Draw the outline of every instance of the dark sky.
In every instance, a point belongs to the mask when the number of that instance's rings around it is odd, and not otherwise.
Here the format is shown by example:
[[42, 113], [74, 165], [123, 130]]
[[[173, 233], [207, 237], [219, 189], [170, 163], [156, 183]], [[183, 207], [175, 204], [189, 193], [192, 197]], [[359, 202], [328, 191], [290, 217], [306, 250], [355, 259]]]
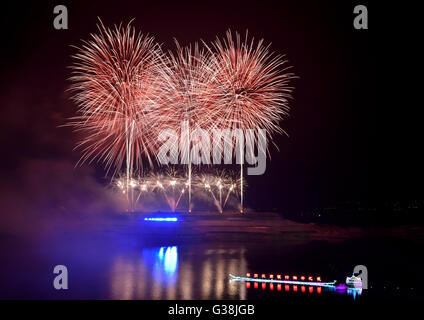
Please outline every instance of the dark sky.
[[[76, 110], [67, 93], [70, 57], [76, 51], [70, 45], [79, 45], [81, 39], [87, 39], [90, 32], [95, 32], [98, 16], [107, 26], [134, 18], [137, 30], [153, 35], [167, 49], [173, 49], [173, 37], [185, 45], [199, 40], [212, 41], [218, 34], [221, 38], [228, 28], [244, 32], [247, 28], [251, 35], [272, 43], [272, 51], [286, 55], [299, 79], [292, 81], [295, 89], [291, 103], [291, 116], [281, 124], [290, 136], [278, 136], [275, 140], [281, 151], [271, 148], [271, 158], [264, 176], [248, 177], [247, 205], [260, 209], [278, 208], [284, 210], [331, 204], [346, 200], [414, 199], [420, 195], [420, 189], [404, 177], [415, 173], [418, 179], [422, 174], [415, 171], [417, 163], [406, 160], [406, 145], [397, 133], [406, 128], [390, 122], [397, 119], [396, 108], [385, 103], [392, 89], [388, 87], [380, 90], [382, 74], [377, 71], [377, 64], [383, 60], [381, 42], [387, 39], [378, 32], [391, 32], [391, 36], [396, 37], [397, 33], [377, 25], [377, 15], [382, 15], [378, 7], [368, 6], [370, 13], [369, 30], [358, 31], [353, 28], [353, 8], [356, 2], [344, 1], [321, 2], [313, 1], [279, 1], [274, 3], [263, 1], [199, 1], [195, 2], [133, 1], [122, 0], [113, 2], [101, 1], [68, 2], [22, 5], [2, 8], [2, 38], [0, 92], [1, 102], [1, 135], [2, 155], [0, 165], [3, 191], [11, 184], [20, 184], [14, 190], [25, 192], [30, 188], [66, 190], [69, 198], [79, 193], [78, 180], [80, 169], [72, 169], [80, 154], [72, 149], [77, 139], [69, 128], [59, 128]], [[54, 30], [53, 25], [53, 9], [56, 4], [65, 4], [69, 12], [69, 30]], [[101, 185], [104, 172], [100, 165], [93, 165], [90, 173]], [[60, 206], [61, 197], [57, 196], [55, 205]], [[49, 200], [48, 192], [40, 196]], [[44, 183], [47, 175], [50, 183]], [[37, 169], [46, 172], [37, 174]]]

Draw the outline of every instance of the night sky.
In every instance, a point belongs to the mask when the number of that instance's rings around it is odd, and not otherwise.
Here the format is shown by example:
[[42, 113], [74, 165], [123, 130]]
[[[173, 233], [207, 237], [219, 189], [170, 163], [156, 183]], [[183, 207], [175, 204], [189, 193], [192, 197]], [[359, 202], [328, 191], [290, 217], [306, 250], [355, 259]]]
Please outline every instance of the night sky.
[[[248, 29], [251, 36], [264, 39], [276, 53], [285, 54], [298, 78], [293, 81], [294, 90], [290, 117], [281, 123], [290, 136], [277, 136], [275, 141], [281, 151], [272, 148], [265, 176], [248, 177], [247, 205], [258, 210], [297, 210], [317, 206], [332, 205], [338, 202], [349, 200], [373, 201], [418, 198], [420, 189], [406, 178], [414, 174], [417, 179], [423, 174], [417, 172], [419, 160], [405, 160], [411, 150], [400, 135], [408, 126], [400, 127], [398, 107], [389, 106], [387, 96], [403, 87], [377, 89], [382, 77], [391, 83], [376, 67], [386, 57], [380, 57], [383, 50], [379, 43], [386, 39], [378, 35], [382, 28], [377, 25], [376, 7], [368, 6], [370, 17], [369, 30], [354, 30], [352, 23], [354, 2], [344, 1], [321, 2], [303, 1], [254, 2], [244, 1], [204, 2], [121, 1], [109, 4], [105, 1], [64, 2], [24, 5], [2, 8], [2, 38], [0, 92], [1, 102], [1, 136], [2, 156], [0, 160], [1, 195], [5, 210], [11, 214], [18, 210], [53, 208], [60, 212], [78, 211], [80, 205], [90, 208], [87, 204], [99, 199], [101, 187], [107, 183], [103, 167], [99, 164], [73, 169], [81, 153], [73, 150], [77, 138], [70, 128], [59, 127], [77, 110], [68, 93], [71, 60], [70, 56], [77, 51], [71, 45], [78, 45], [96, 30], [97, 16], [108, 26], [135, 18], [134, 25], [136, 29], [154, 36], [164, 49], [174, 49], [173, 38], [177, 38], [184, 45], [203, 39], [208, 42], [225, 35], [227, 29], [243, 32]], [[58, 4], [66, 4], [69, 14], [69, 30], [55, 30], [53, 26], [53, 7]], [[399, 64], [390, 61], [387, 67], [396, 69]], [[387, 29], [394, 39], [399, 35], [391, 29]]]

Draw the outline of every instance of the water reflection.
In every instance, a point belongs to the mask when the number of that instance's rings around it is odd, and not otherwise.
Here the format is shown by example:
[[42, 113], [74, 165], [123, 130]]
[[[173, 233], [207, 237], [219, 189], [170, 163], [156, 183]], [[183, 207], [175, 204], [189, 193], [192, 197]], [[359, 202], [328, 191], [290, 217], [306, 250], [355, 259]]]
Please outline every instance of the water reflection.
[[[325, 292], [329, 292], [334, 291], [334, 288], [330, 287], [323, 287], [309, 286], [301, 285], [303, 286], [285, 284], [284, 286], [284, 291], [287, 292], [299, 292], [299, 288], [300, 288], [300, 292], [305, 294], [309, 293], [310, 294], [315, 293], [313, 292], [320, 294], [325, 290]], [[278, 291], [282, 291], [283, 289], [283, 288], [281, 283], [276, 284], [272, 283], [268, 283], [261, 282], [260, 285], [261, 289], [264, 290], [274, 291], [274, 290]], [[246, 281], [245, 282], [245, 288], [247, 289], [251, 289], [252, 287], [252, 282]], [[253, 289], [258, 289], [259, 287], [259, 283], [257, 282], [253, 282]]]
[[334, 292], [351, 295], [354, 299], [363, 293], [356, 289], [350, 289], [341, 284], [334, 288], [318, 287], [313, 287], [305, 285], [296, 285], [235, 281], [230, 283], [228, 274], [236, 274], [241, 275], [246, 274], [248, 267], [245, 255], [247, 250], [242, 246], [234, 248], [217, 248], [213, 249], [209, 247], [193, 246], [176, 246], [145, 248], [137, 252], [131, 251], [126, 254], [121, 254], [114, 259], [110, 272], [110, 299], [153, 299], [158, 300], [169, 299], [182, 299], [186, 300], [199, 299], [233, 299], [262, 298], [268, 296], [272, 292], [277, 295], [285, 294], [312, 295], [330, 294]]
[[361, 295], [362, 293], [362, 289], [360, 288], [351, 288], [342, 283], [341, 283], [335, 287], [336, 292], [340, 294], [344, 294], [347, 293], [347, 294], [352, 296], [355, 301], [356, 297]]
[[[281, 283], [270, 283], [259, 281], [251, 281], [235, 280], [233, 279], [229, 281], [233, 283], [240, 281], [245, 283], [244, 287], [249, 291], [249, 297], [259, 297], [261, 293], [266, 295], [266, 292], [284, 292], [290, 294], [316, 294], [320, 295], [325, 293], [326, 295], [334, 293], [341, 294], [346, 294], [350, 296], [355, 300], [359, 296], [362, 294], [362, 289], [358, 288], [351, 288], [342, 283], [335, 286], [310, 286], [306, 285], [286, 284], [282, 285]], [[258, 290], [260, 288], [263, 290]]]
[[354, 288], [349, 288], [347, 291], [348, 294], [352, 296], [355, 301], [356, 297], [361, 295], [362, 293], [362, 289]]
[[230, 285], [228, 279], [228, 273], [244, 274], [246, 270], [245, 247], [240, 247], [228, 249], [223, 248], [211, 249], [205, 249], [198, 247], [172, 246], [168, 247], [143, 248], [140, 255], [122, 255], [115, 259], [111, 269], [110, 294], [112, 299], [240, 299], [246, 299], [246, 287], [242, 284]]
[[142, 261], [149, 265], [153, 265], [153, 280], [160, 282], [174, 283], [177, 279], [177, 275], [176, 273], [178, 265], [178, 250], [176, 246], [170, 247], [163, 247], [150, 249], [146, 249], [142, 250]]

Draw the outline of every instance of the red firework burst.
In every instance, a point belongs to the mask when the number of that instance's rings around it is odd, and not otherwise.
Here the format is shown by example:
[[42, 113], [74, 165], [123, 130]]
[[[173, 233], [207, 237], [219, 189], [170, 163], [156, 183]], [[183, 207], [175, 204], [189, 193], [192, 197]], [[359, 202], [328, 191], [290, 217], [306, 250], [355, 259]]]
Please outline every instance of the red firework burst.
[[[214, 79], [213, 83], [214, 95], [213, 101], [220, 107], [220, 127], [226, 129], [239, 129], [243, 131], [250, 129], [263, 129], [268, 136], [272, 138], [271, 133], [276, 132], [285, 132], [279, 125], [279, 121], [288, 114], [289, 109], [288, 102], [292, 89], [289, 85], [289, 80], [295, 76], [287, 71], [286, 62], [281, 55], [275, 55], [269, 51], [269, 45], [264, 47], [262, 39], [256, 45], [253, 38], [249, 42], [247, 31], [243, 43], [238, 32], [234, 41], [230, 30], [222, 41], [218, 38], [209, 48], [211, 56]], [[239, 144], [239, 148], [234, 148], [234, 152], [240, 154], [240, 211], [243, 212], [243, 173], [244, 151], [243, 144]], [[228, 136], [223, 143], [232, 145], [238, 141]], [[268, 144], [258, 144], [258, 149], [268, 149]], [[258, 139], [259, 135], [251, 138]], [[253, 147], [249, 151], [253, 153]]]
[[270, 45], [264, 46], [262, 40], [256, 43], [253, 38], [249, 41], [247, 32], [243, 42], [237, 32], [235, 42], [230, 30], [223, 40], [217, 39], [209, 48], [214, 76], [213, 86], [215, 89], [213, 93], [215, 103], [221, 106], [221, 126], [234, 129], [265, 129], [268, 134], [275, 132], [285, 132], [278, 124], [283, 117], [288, 115], [289, 109], [288, 100], [291, 96], [292, 87], [289, 86], [289, 81], [295, 76], [288, 72], [287, 61], [280, 55], [276, 55], [269, 50]]
[[156, 110], [163, 121], [164, 128], [171, 128], [176, 131], [179, 130], [182, 121], [188, 121], [190, 127], [199, 127], [208, 130], [214, 126], [217, 120], [218, 106], [210, 99], [213, 99], [213, 78], [211, 60], [208, 51], [199, 48], [197, 43], [193, 46], [182, 47], [176, 40], [176, 54], [170, 51], [167, 55], [163, 55], [160, 67], [158, 71], [161, 83], [160, 88], [160, 107]]
[[147, 156], [150, 163], [153, 148], [151, 139], [154, 120], [152, 110], [156, 107], [157, 87], [157, 78], [155, 73], [160, 59], [160, 49], [152, 37], [137, 33], [130, 23], [126, 26], [119, 25], [111, 29], [107, 28], [100, 22], [98, 26], [99, 34], [92, 34], [90, 41], [84, 41], [77, 54], [73, 56], [76, 62], [72, 67], [73, 73], [71, 79], [72, 83], [71, 90], [75, 93], [73, 97], [79, 107], [77, 116], [72, 119], [70, 124], [77, 130], [83, 132], [84, 138], [76, 147], [82, 148], [83, 154], [80, 160], [81, 164], [89, 159], [103, 161], [107, 169], [114, 168], [114, 174], [122, 168], [125, 160], [129, 177], [133, 169], [137, 170], [141, 168], [143, 156]]

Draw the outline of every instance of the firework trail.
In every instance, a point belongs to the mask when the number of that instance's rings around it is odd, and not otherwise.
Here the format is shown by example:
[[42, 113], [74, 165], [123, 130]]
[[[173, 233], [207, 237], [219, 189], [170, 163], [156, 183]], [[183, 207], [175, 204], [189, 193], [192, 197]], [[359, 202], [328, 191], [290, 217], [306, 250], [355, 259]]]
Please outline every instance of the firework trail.
[[116, 178], [112, 178], [112, 186], [117, 188], [121, 192], [125, 195], [128, 195], [129, 192], [133, 195], [136, 194], [135, 200], [133, 202], [133, 206], [135, 207], [140, 199], [141, 195], [148, 192], [148, 186], [142, 178], [138, 177], [132, 177], [128, 180], [127, 174], [121, 174]]
[[[210, 46], [206, 45], [211, 57], [214, 79], [212, 84], [215, 89], [212, 93], [215, 104], [222, 106], [220, 114], [220, 126], [225, 129], [240, 129], [244, 132], [248, 129], [264, 129], [272, 141], [272, 132], [286, 133], [278, 124], [283, 117], [288, 115], [289, 110], [288, 101], [291, 96], [292, 87], [289, 86], [289, 81], [294, 78], [293, 74], [288, 72], [287, 62], [282, 56], [273, 54], [269, 49], [270, 45], [264, 46], [262, 40], [256, 43], [253, 38], [249, 41], [247, 31], [243, 42], [237, 32], [234, 40], [231, 31], [227, 31], [226, 37], [222, 40], [218, 38]], [[243, 212], [243, 176], [244, 148], [240, 143], [241, 168], [240, 173], [240, 198], [241, 212]], [[226, 143], [233, 143], [232, 137]]]
[[[191, 144], [190, 139], [190, 133], [193, 128], [200, 128], [210, 132], [213, 127], [215, 127], [219, 116], [220, 106], [212, 102], [213, 96], [213, 77], [211, 65], [211, 60], [208, 51], [200, 48], [197, 43], [193, 46], [183, 47], [176, 40], [176, 54], [170, 51], [168, 55], [163, 55], [161, 61], [161, 66], [159, 69], [159, 77], [161, 82], [160, 89], [160, 106], [155, 112], [155, 117], [160, 118], [162, 122], [162, 129], [170, 129], [178, 134], [182, 159], [188, 164], [188, 178], [189, 212], [191, 212], [191, 199], [192, 173], [190, 148]], [[183, 131], [181, 126], [182, 122], [186, 127]]]
[[222, 213], [231, 194], [237, 192], [237, 188], [240, 187], [241, 181], [234, 178], [231, 172], [228, 172], [224, 170], [218, 171], [217, 169], [214, 174], [198, 174], [194, 180], [194, 186], [199, 190], [204, 190], [212, 196], [214, 204], [215, 204], [219, 212]]
[[144, 183], [150, 186], [152, 191], [158, 190], [162, 192], [170, 209], [174, 212], [177, 208], [184, 193], [188, 185], [187, 180], [180, 175], [178, 171], [168, 167], [165, 173], [152, 173], [144, 179]]
[[83, 45], [78, 49], [78, 53], [73, 56], [75, 62], [72, 67], [71, 89], [74, 93], [73, 99], [79, 107], [77, 116], [71, 119], [70, 125], [83, 134], [84, 138], [78, 143], [77, 148], [83, 149], [79, 163], [96, 160], [104, 163], [108, 171], [113, 169], [113, 176], [125, 166], [127, 174], [127, 190], [129, 182], [134, 173], [141, 170], [143, 156], [146, 156], [151, 165], [154, 148], [152, 136], [156, 127], [151, 125], [156, 121], [151, 111], [156, 107], [157, 86], [156, 73], [160, 55], [160, 50], [153, 37], [137, 33], [130, 23], [126, 26], [119, 25], [111, 29], [105, 27], [100, 20], [98, 27], [98, 34], [91, 34], [90, 41], [83, 41]]
[[[174, 212], [178, 207], [183, 196], [188, 188], [188, 178], [181, 172], [169, 167], [163, 172], [151, 172], [143, 177], [131, 178], [129, 184], [131, 191], [137, 194], [135, 204], [137, 204], [142, 194], [161, 194], [164, 198], [170, 209]], [[213, 173], [200, 173], [195, 175], [192, 184], [193, 190], [195, 194], [205, 192], [212, 197], [212, 201], [220, 213], [222, 213], [231, 194], [236, 194], [239, 187], [240, 180], [234, 178], [232, 172], [228, 172], [224, 170], [220, 171], [217, 170]], [[127, 191], [126, 184], [126, 175], [122, 175], [112, 181], [112, 186], [125, 195]]]

